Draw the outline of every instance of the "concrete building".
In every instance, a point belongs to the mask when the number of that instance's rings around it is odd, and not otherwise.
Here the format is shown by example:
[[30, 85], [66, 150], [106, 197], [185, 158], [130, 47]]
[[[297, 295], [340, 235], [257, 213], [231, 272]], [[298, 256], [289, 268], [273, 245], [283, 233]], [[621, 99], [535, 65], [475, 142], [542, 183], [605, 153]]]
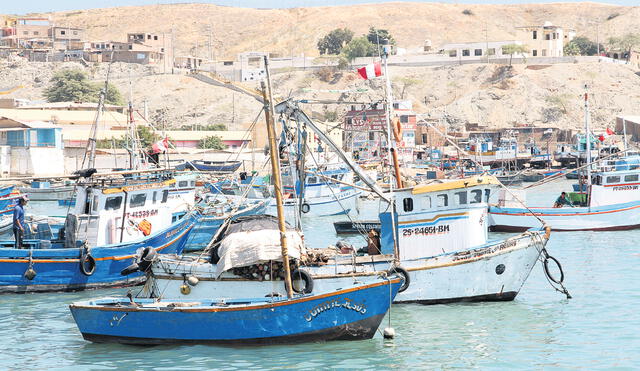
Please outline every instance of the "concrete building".
[[528, 46], [529, 52], [528, 56], [533, 57], [560, 57], [564, 56], [564, 45], [570, 42], [575, 36], [575, 30], [554, 25], [548, 21], [541, 26], [527, 26], [517, 27], [518, 40]]
[[7, 175], [44, 176], [64, 174], [64, 163], [62, 133], [62, 129], [51, 123], [40, 121], [20, 121], [5, 117], [0, 114], [0, 174]]
[[478, 42], [456, 43], [443, 44], [440, 49], [440, 53], [446, 55], [450, 58], [456, 60], [485, 60], [495, 58], [504, 58], [510, 56], [504, 52], [503, 47], [506, 45], [513, 44], [522, 45], [522, 42], [514, 40], [508, 41], [498, 41]]
[[95, 41], [90, 43], [90, 49], [85, 54], [85, 59], [94, 62], [108, 62], [113, 61], [129, 63], [148, 64], [158, 65], [162, 67], [164, 72], [169, 72], [173, 65], [173, 47], [171, 34], [161, 33], [151, 33], [144, 32], [140, 33], [127, 33], [127, 41], [123, 42], [117, 41]]
[[640, 116], [628, 115], [622, 115], [616, 117], [616, 126], [615, 133], [621, 135], [626, 133], [628, 140], [636, 142], [640, 141]]
[[[370, 159], [380, 159], [382, 153], [386, 153], [386, 110], [384, 104], [380, 104], [357, 106], [353, 104], [345, 115], [344, 128], [343, 149], [348, 152], [352, 152], [353, 157], [365, 160]], [[395, 101], [393, 104], [392, 117], [399, 117], [403, 131], [402, 141], [398, 147], [398, 151], [401, 155], [410, 157], [416, 143], [415, 139], [416, 131], [416, 115], [412, 110], [412, 101]]]

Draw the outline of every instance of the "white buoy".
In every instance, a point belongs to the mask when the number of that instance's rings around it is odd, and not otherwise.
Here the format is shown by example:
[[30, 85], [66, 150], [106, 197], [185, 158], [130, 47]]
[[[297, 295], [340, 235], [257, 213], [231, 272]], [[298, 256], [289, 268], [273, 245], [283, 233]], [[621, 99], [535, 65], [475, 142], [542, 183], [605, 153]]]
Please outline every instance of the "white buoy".
[[188, 283], [192, 286], [196, 286], [198, 284], [199, 280], [197, 277], [193, 276], [189, 276], [187, 280]]
[[393, 339], [395, 336], [395, 332], [394, 328], [390, 327], [388, 327], [384, 329], [383, 334], [384, 339]]

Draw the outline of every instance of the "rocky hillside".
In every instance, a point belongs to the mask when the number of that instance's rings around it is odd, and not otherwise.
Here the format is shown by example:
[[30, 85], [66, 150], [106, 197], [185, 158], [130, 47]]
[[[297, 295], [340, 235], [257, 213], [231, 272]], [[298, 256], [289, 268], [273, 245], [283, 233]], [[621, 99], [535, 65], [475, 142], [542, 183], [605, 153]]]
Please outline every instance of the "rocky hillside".
[[[467, 122], [475, 122], [495, 127], [504, 127], [516, 124], [570, 128], [581, 128], [583, 121], [582, 98], [585, 83], [590, 87], [593, 126], [601, 127], [613, 125], [616, 114], [640, 115], [640, 77], [636, 71], [625, 65], [605, 63], [575, 63], [539, 66], [531, 65], [500, 66], [483, 64], [439, 67], [391, 67], [390, 74], [393, 82], [394, 98], [413, 99], [415, 111], [427, 117], [444, 120], [455, 127]], [[152, 117], [174, 127], [183, 125], [223, 123], [233, 130], [254, 120], [261, 107], [253, 98], [202, 82], [186, 75], [158, 75], [141, 65], [117, 63], [112, 66], [112, 82], [118, 86], [126, 98], [130, 89], [135, 103], [139, 108], [143, 99], [148, 102]], [[373, 102], [383, 99], [383, 83], [381, 79], [364, 81], [354, 72], [320, 71], [311, 72], [298, 71], [274, 74], [274, 88], [280, 97], [290, 96], [301, 99], [322, 99], [346, 102], [351, 101]], [[55, 71], [62, 68], [83, 68], [97, 81], [104, 79], [107, 65], [92, 64], [88, 67], [73, 63], [30, 63], [23, 61], [0, 61], [0, 89], [23, 85], [21, 89], [3, 97], [42, 99], [42, 91]], [[309, 104], [303, 108], [317, 117], [338, 121], [348, 106], [344, 104], [316, 105]]]
[[358, 34], [365, 33], [370, 26], [388, 29], [402, 48], [419, 48], [428, 38], [437, 46], [447, 42], [456, 42], [513, 39], [516, 27], [541, 24], [546, 21], [576, 29], [578, 34], [595, 40], [598, 32], [600, 40], [627, 32], [640, 32], [640, 7], [626, 7], [588, 2], [574, 3], [489, 5], [395, 2], [391, 3], [285, 9], [254, 9], [218, 6], [209, 4], [187, 4], [136, 6], [59, 12], [49, 14], [57, 25], [81, 27], [87, 29], [90, 40], [124, 40], [127, 32], [173, 32], [178, 53], [194, 53], [196, 45], [203, 56], [208, 54], [208, 42], [211, 37], [215, 58], [235, 57], [236, 53], [252, 50], [278, 52], [284, 55], [315, 55], [317, 40], [335, 27], [348, 27]]

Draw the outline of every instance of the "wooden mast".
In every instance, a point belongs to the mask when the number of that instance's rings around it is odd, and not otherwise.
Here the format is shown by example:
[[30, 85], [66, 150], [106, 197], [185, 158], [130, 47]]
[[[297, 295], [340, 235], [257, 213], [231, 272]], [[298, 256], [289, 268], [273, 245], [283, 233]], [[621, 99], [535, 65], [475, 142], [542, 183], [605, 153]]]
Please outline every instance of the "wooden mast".
[[274, 119], [274, 112], [273, 99], [268, 62], [268, 57], [264, 56], [268, 92], [263, 81], [261, 85], [264, 102], [264, 107], [269, 144], [274, 190], [276, 201], [279, 230], [280, 232], [281, 250], [283, 261], [285, 286], [288, 298], [293, 297], [291, 274], [288, 253], [285, 219], [283, 204], [282, 188], [278, 149], [276, 143], [276, 139]]

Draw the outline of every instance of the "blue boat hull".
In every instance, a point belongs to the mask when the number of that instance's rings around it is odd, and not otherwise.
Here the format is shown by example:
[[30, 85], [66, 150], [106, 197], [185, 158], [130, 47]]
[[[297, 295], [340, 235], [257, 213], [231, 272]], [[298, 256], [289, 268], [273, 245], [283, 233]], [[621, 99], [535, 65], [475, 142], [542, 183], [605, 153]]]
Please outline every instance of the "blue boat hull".
[[335, 291], [327, 294], [297, 297], [291, 300], [281, 299], [258, 299], [235, 303], [227, 302], [227, 306], [209, 302], [190, 307], [188, 301], [165, 303], [163, 307], [155, 307], [152, 299], [140, 299], [135, 302], [142, 306], [133, 306], [125, 299], [107, 299], [75, 303], [69, 306], [73, 316], [84, 339], [95, 342], [111, 342], [147, 345], [171, 343], [267, 344], [335, 340], [359, 340], [372, 338], [388, 309], [400, 286], [400, 279], [378, 280], [374, 283]]
[[[122, 270], [133, 263], [138, 249], [146, 247], [154, 247], [159, 253], [174, 254], [181, 253], [197, 217], [191, 214], [181, 220], [176, 222], [167, 228], [141, 240], [123, 244], [117, 244], [90, 248], [90, 254], [95, 260], [95, 270], [90, 276], [82, 273], [80, 265], [82, 248], [51, 248], [17, 249], [6, 247], [0, 247], [0, 293], [15, 293], [61, 291], [75, 291], [93, 288], [116, 287], [134, 285], [144, 282], [144, 276], [140, 271], [125, 277], [120, 274]], [[31, 280], [26, 278], [25, 273], [31, 264], [37, 275]], [[31, 244], [36, 245], [41, 241], [33, 241], [25, 240], [25, 247]], [[1, 243], [5, 246], [11, 246], [14, 241]]]

